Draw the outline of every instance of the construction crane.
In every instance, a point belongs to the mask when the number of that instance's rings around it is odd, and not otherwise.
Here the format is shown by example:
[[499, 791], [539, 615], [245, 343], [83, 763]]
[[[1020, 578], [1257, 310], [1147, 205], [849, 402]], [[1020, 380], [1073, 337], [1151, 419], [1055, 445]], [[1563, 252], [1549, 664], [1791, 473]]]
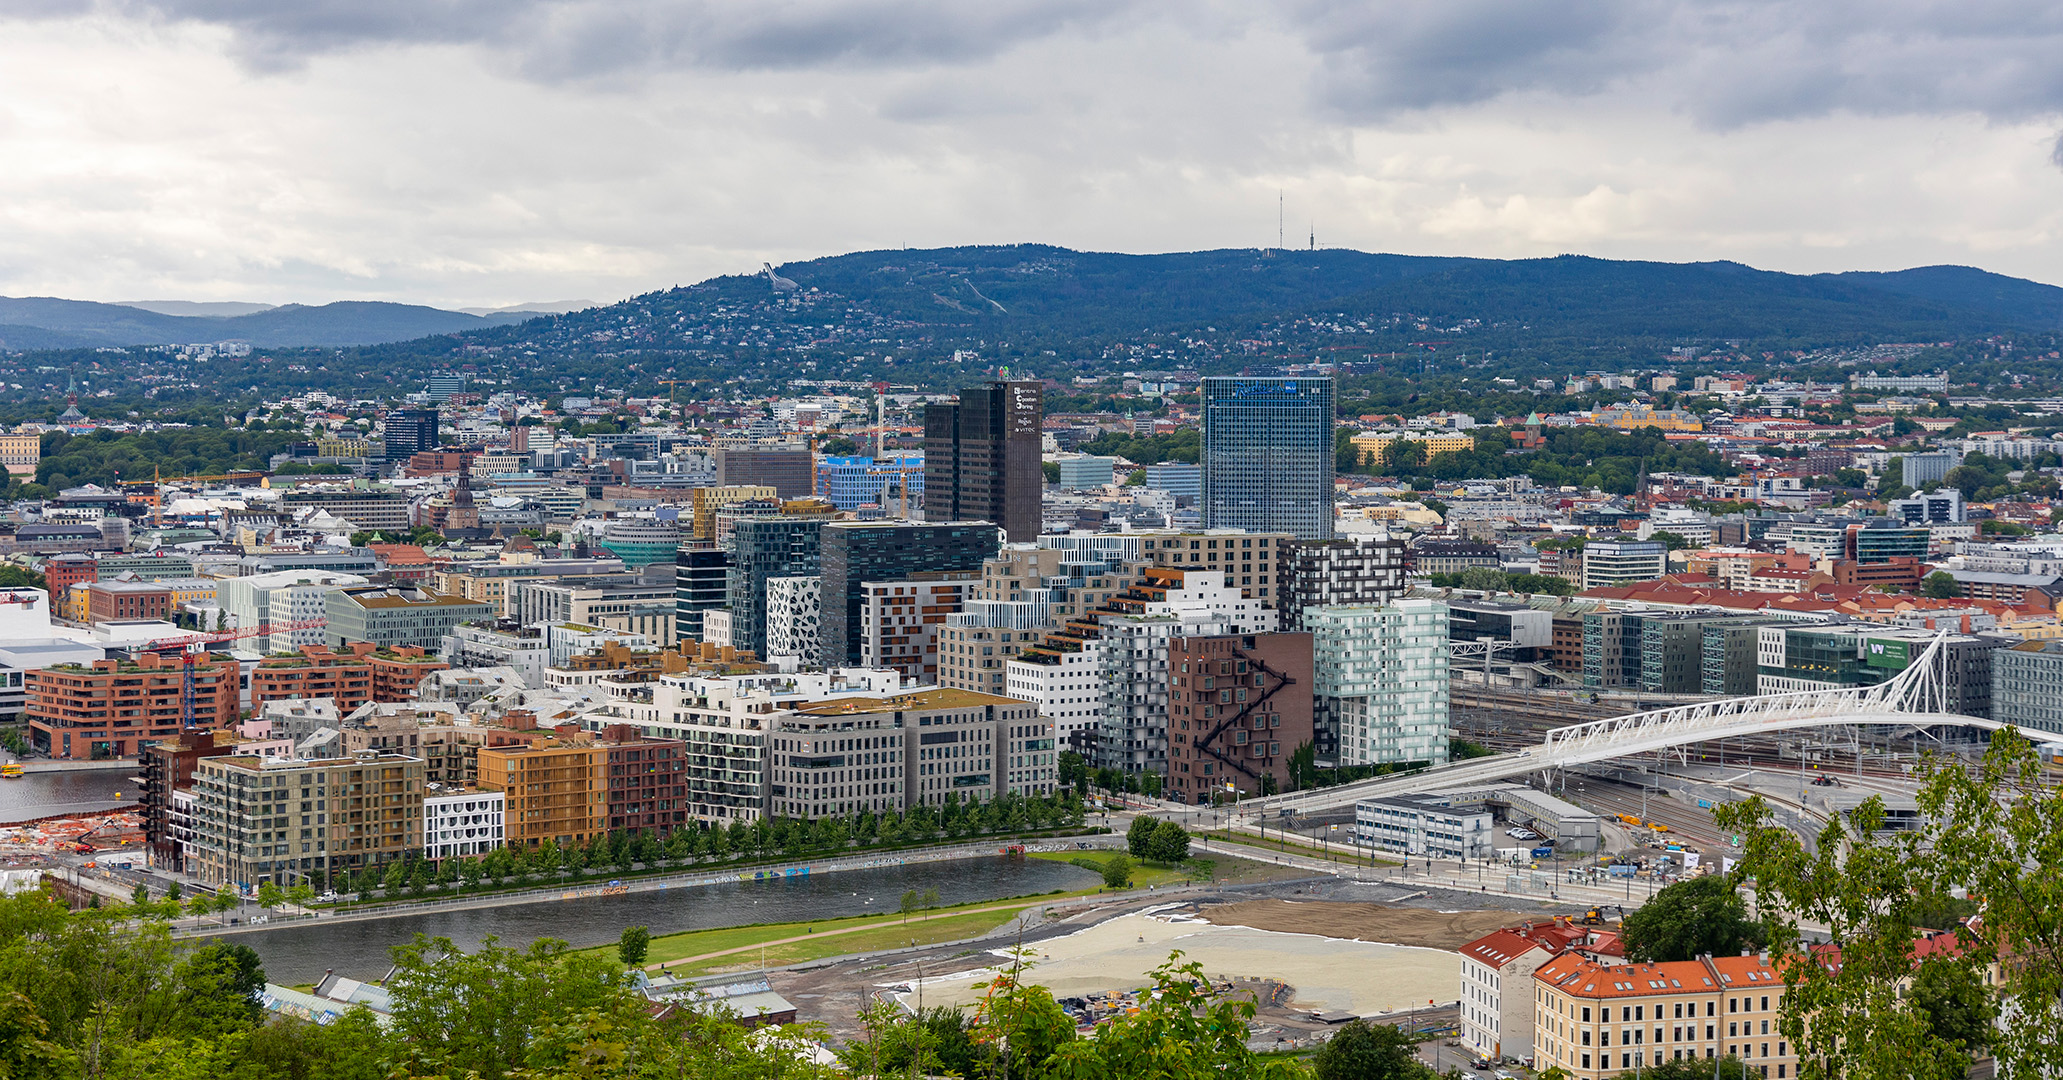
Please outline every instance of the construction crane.
[[195, 726], [196, 697], [195, 670], [201, 656], [206, 655], [209, 646], [249, 638], [326, 626], [327, 618], [317, 618], [265, 623], [253, 627], [192, 634], [153, 640], [139, 647], [138, 652], [165, 653], [178, 652], [182, 654], [182, 678], [181, 691], [182, 727], [190, 729]]
[[701, 380], [691, 380], [670, 379], [668, 380], [657, 380], [660, 384], [669, 385], [669, 406], [676, 405], [675, 394], [679, 384], [693, 385]]

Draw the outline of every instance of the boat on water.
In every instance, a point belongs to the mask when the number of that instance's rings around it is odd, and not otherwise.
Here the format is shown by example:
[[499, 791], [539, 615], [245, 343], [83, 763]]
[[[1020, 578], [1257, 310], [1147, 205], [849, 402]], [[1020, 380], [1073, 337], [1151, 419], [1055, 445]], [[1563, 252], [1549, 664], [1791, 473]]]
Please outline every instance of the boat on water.
[[23, 778], [25, 774], [25, 767], [20, 762], [9, 762], [0, 765], [0, 778], [15, 779]]

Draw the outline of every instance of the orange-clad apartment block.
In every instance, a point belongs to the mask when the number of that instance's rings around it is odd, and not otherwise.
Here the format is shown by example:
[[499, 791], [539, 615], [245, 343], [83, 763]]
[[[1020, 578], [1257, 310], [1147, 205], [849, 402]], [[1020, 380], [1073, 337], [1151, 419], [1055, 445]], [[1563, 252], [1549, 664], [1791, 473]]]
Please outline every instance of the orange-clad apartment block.
[[298, 698], [334, 698], [340, 713], [347, 713], [366, 703], [402, 703], [413, 699], [417, 685], [426, 675], [449, 668], [423, 649], [410, 646], [381, 649], [370, 643], [358, 642], [339, 652], [322, 646], [302, 646], [296, 654], [270, 657], [260, 663], [251, 674], [251, 695], [254, 705], [274, 700]]
[[585, 844], [594, 836], [608, 832], [609, 751], [587, 737], [556, 738], [545, 736], [526, 746], [481, 747], [477, 753], [479, 787], [505, 793], [504, 827], [506, 844], [520, 850], [535, 849], [548, 839], [561, 848], [573, 843]]
[[[148, 745], [178, 737], [184, 728], [184, 676], [182, 657], [146, 653], [134, 661], [100, 660], [90, 666], [62, 665], [26, 672], [25, 695], [31, 742], [36, 749], [58, 760], [102, 760], [138, 756]], [[194, 658], [194, 726], [204, 728], [224, 727], [236, 721], [239, 701], [239, 667], [233, 659], [211, 655]]]

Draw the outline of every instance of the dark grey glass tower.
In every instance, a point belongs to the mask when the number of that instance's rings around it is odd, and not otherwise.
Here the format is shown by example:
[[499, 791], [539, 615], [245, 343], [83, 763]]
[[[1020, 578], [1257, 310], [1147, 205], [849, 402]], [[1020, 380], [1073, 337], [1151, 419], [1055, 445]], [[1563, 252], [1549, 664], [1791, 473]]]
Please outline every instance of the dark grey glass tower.
[[1202, 380], [1203, 429], [1201, 507], [1206, 528], [1232, 528], [1260, 532], [1288, 532], [1303, 540], [1329, 539], [1333, 535], [1334, 419], [1334, 380], [1329, 377], [1270, 378], [1207, 377]]
[[730, 558], [727, 553], [712, 546], [683, 547], [676, 556], [675, 624], [677, 641], [700, 640], [703, 632], [703, 613], [709, 610], [723, 608], [727, 599], [727, 581]]
[[771, 577], [808, 576], [819, 573], [822, 530], [827, 519], [819, 516], [773, 516], [741, 519], [735, 524], [732, 539], [733, 552], [728, 580], [728, 606], [732, 614], [732, 639], [734, 644], [765, 656], [767, 624], [767, 579]]
[[957, 403], [929, 403], [925, 409], [924, 518], [929, 521], [990, 521], [1002, 527], [1011, 542], [1035, 541], [1041, 526], [1041, 491], [1042, 384], [1018, 380], [962, 389]]
[[436, 449], [440, 445], [439, 414], [436, 409], [400, 409], [387, 412], [383, 422], [383, 438], [385, 457], [388, 462], [405, 461], [418, 452]]

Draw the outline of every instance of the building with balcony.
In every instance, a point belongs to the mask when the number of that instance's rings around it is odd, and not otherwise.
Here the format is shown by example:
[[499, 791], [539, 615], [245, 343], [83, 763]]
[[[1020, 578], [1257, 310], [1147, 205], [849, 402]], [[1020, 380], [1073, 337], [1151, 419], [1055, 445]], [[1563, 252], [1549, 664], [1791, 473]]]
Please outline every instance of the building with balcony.
[[38, 752], [60, 760], [108, 760], [134, 757], [154, 743], [179, 737], [190, 727], [209, 728], [227, 727], [237, 719], [239, 701], [239, 670], [236, 661], [221, 655], [196, 656], [192, 672], [193, 714], [189, 725], [184, 702], [186, 675], [183, 657], [144, 653], [135, 660], [97, 660], [89, 666], [65, 664], [28, 671], [25, 680], [25, 707], [31, 744]]
[[262, 884], [289, 886], [305, 881], [332, 881], [340, 874], [376, 868], [420, 850], [423, 842], [424, 762], [416, 758], [367, 751], [341, 760], [240, 756], [203, 757], [196, 763], [189, 867], [204, 883], [252, 894]]

